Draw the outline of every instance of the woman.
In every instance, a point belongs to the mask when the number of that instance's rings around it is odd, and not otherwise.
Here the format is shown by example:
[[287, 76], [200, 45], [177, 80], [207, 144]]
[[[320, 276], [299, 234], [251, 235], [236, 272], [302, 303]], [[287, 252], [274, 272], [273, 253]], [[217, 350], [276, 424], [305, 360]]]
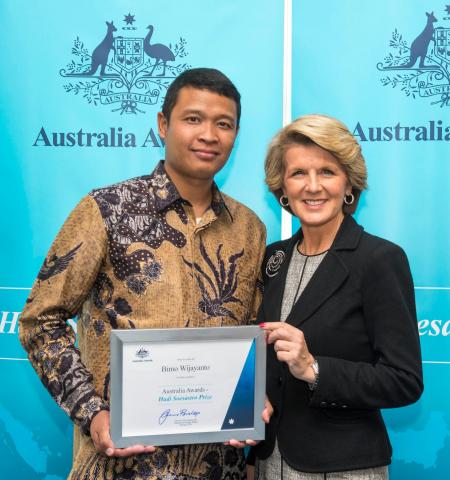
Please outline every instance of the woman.
[[255, 448], [257, 460], [256, 479], [350, 479], [379, 480], [388, 478], [387, 466], [390, 462], [392, 450], [380, 412], [381, 408], [399, 407], [417, 401], [423, 389], [420, 350], [416, 319], [413, 284], [407, 259], [402, 249], [395, 244], [364, 232], [351, 216], [355, 211], [361, 191], [366, 188], [367, 172], [359, 144], [343, 123], [323, 115], [308, 115], [298, 119], [279, 132], [270, 145], [265, 164], [266, 182], [283, 207], [300, 219], [302, 228], [291, 239], [268, 246], [263, 266], [265, 289], [259, 320], [267, 335], [268, 351], [267, 395], [274, 409], [265, 440]]

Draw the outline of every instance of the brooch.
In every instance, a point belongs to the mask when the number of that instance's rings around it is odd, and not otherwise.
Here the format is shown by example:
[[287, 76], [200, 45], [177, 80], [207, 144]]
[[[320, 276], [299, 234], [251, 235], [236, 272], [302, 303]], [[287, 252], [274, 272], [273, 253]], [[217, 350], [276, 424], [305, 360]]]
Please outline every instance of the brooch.
[[285, 253], [281, 250], [277, 250], [276, 252], [272, 254], [268, 261], [266, 265], [266, 269], [265, 269], [267, 276], [272, 277], [274, 276], [278, 273], [279, 269], [285, 258]]

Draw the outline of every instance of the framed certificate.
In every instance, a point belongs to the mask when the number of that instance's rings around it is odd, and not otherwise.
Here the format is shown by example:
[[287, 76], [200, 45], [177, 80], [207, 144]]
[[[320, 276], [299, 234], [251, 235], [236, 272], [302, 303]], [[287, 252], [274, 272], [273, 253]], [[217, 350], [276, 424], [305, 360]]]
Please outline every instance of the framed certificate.
[[163, 446], [168, 445], [223, 442], [232, 439], [243, 440], [247, 439], [260, 440], [264, 438], [264, 423], [261, 416], [264, 407], [265, 389], [266, 345], [264, 332], [256, 326], [207, 328], [112, 330], [110, 339], [111, 347], [111, 437], [117, 447], [125, 447], [136, 444]]

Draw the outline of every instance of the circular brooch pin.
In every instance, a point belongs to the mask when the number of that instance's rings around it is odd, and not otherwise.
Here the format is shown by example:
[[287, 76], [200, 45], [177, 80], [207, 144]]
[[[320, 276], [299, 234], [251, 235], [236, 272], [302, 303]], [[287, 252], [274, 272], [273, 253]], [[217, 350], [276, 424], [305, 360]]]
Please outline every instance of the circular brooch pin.
[[276, 252], [272, 254], [268, 261], [266, 265], [266, 272], [267, 276], [272, 277], [276, 275], [278, 273], [279, 269], [285, 258], [285, 253], [281, 250], [277, 250]]

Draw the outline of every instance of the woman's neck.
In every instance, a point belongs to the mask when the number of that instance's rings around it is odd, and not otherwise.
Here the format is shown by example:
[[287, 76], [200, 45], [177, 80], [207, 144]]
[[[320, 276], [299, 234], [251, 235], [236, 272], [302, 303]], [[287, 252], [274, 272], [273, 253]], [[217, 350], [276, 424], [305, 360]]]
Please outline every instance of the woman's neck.
[[343, 214], [331, 222], [320, 226], [314, 226], [302, 225], [303, 238], [299, 247], [300, 252], [305, 255], [315, 255], [329, 250], [334, 240], [344, 218]]

